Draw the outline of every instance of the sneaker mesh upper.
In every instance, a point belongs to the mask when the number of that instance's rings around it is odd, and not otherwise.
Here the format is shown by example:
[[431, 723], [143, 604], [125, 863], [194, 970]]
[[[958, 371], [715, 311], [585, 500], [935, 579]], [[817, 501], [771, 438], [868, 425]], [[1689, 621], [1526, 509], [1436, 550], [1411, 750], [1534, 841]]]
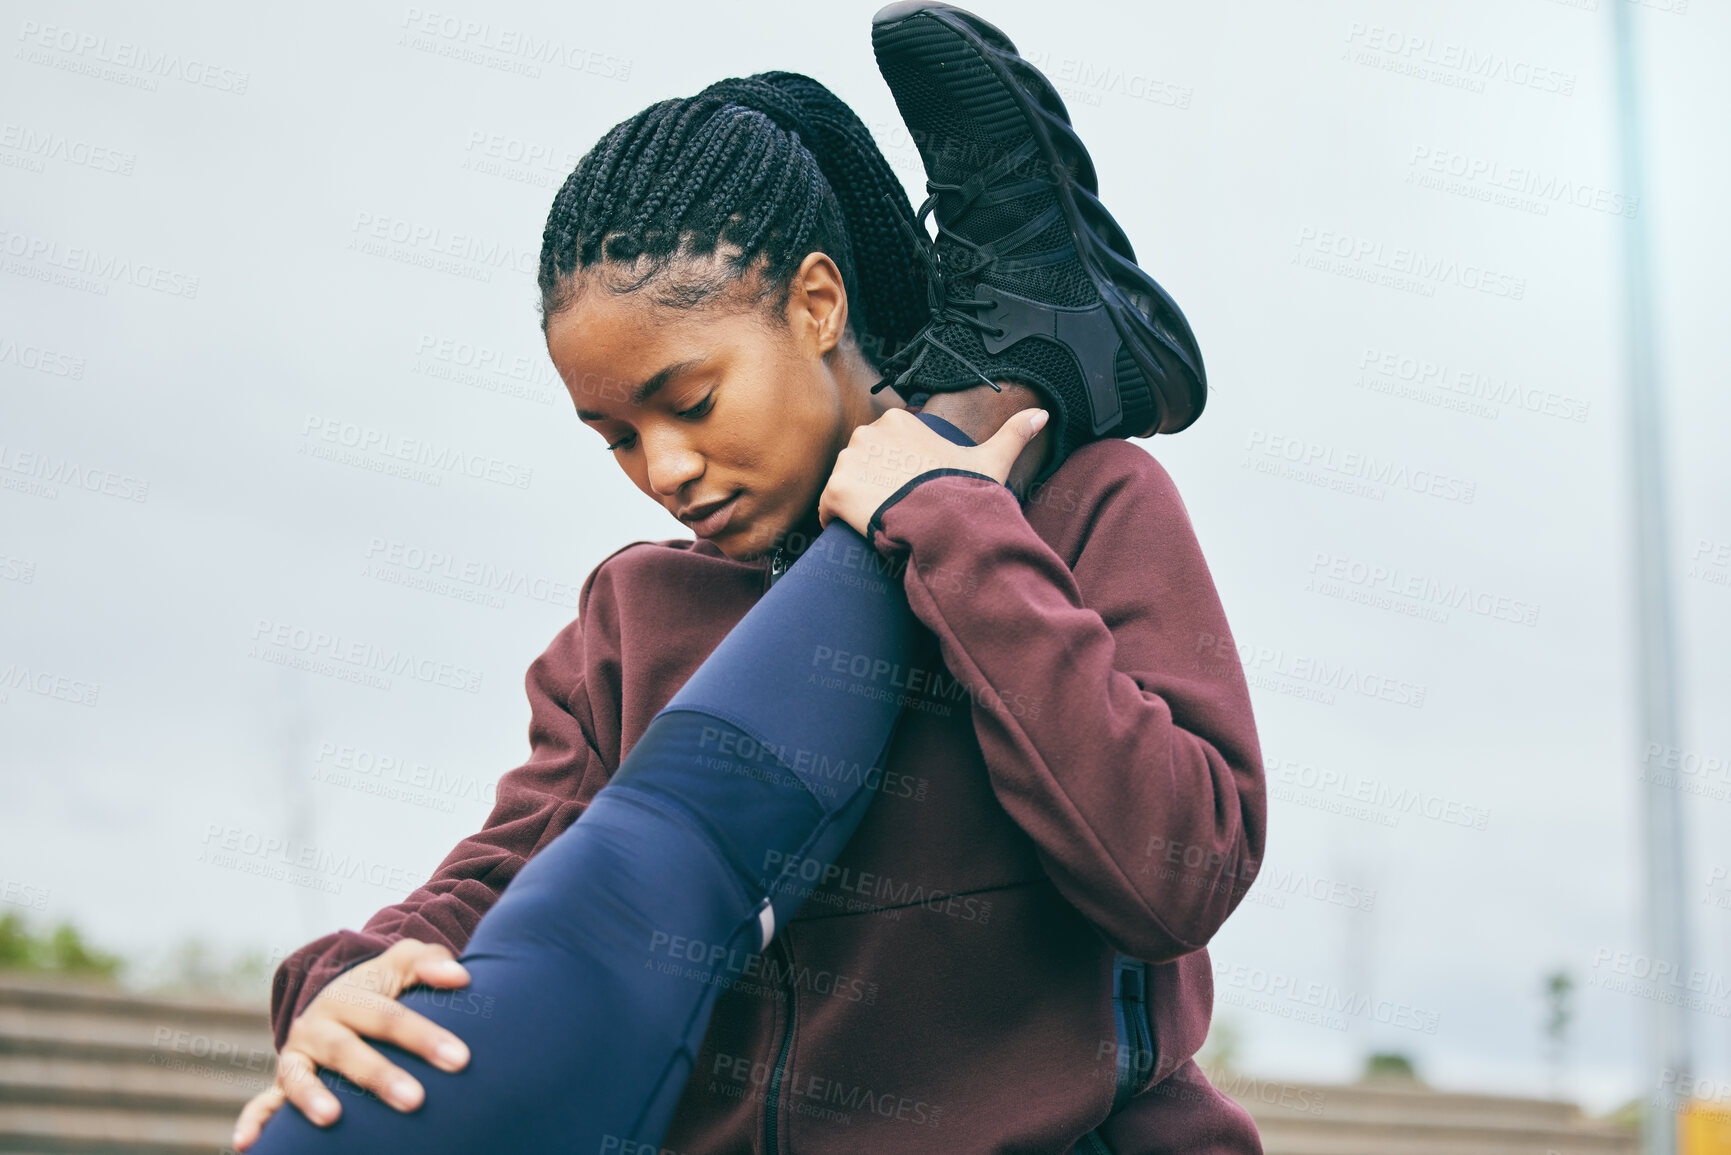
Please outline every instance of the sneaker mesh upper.
[[[874, 45], [882, 72], [909, 127], [933, 185], [960, 186], [990, 171], [987, 193], [1043, 177], [1045, 187], [992, 204], [971, 203], [957, 212], [961, 194], [939, 188], [935, 209], [940, 228], [936, 248], [947, 307], [928, 330], [930, 340], [916, 341], [884, 367], [891, 379], [915, 366], [906, 384], [915, 390], [946, 391], [983, 385], [982, 379], [1028, 384], [1049, 399], [1057, 445], [1045, 475], [1076, 447], [1094, 439], [1092, 410], [1081, 366], [1068, 346], [1048, 337], [1027, 336], [994, 355], [986, 353], [980, 328], [959, 316], [981, 317], [984, 310], [966, 305], [996, 288], [1055, 307], [1086, 308], [1101, 304], [1101, 297], [1078, 251], [1067, 220], [1060, 216], [1034, 236], [984, 262], [972, 246], [990, 246], [1058, 204], [1057, 189], [1043, 152], [1033, 152], [1007, 164], [1010, 154], [1034, 141], [1036, 130], [1008, 86], [1014, 83], [1037, 104], [1061, 114], [1063, 104], [1020, 75], [1006, 81], [963, 34], [929, 14], [917, 14], [874, 28]], [[1120, 425], [1152, 419], [1154, 393], [1134, 357], [1121, 345], [1109, 351], [1124, 410]], [[1127, 428], [1114, 428], [1103, 435], [1125, 435]]]

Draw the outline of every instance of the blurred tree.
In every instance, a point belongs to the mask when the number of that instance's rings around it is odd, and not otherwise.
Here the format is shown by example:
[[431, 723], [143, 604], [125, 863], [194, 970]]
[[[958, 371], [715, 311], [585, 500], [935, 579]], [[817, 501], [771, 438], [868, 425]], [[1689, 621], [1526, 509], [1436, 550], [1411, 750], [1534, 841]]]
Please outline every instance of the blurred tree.
[[45, 943], [46, 969], [63, 973], [88, 975], [113, 979], [122, 965], [121, 957], [94, 949], [86, 944], [80, 932], [71, 923], [61, 923], [51, 931]]
[[252, 1003], [267, 1001], [276, 960], [257, 950], [246, 950], [220, 958], [205, 942], [190, 938], [151, 958], [125, 958], [94, 948], [75, 925], [67, 921], [48, 928], [34, 929], [21, 913], [9, 912], [0, 915], [0, 971], [54, 973], [123, 982], [129, 988], [157, 993], [219, 995]]
[[64, 921], [43, 934], [33, 932], [22, 917], [14, 912], [0, 916], [0, 969], [58, 973], [110, 979], [115, 979], [123, 964], [121, 957], [92, 948], [73, 924]]
[[1362, 1078], [1366, 1080], [1379, 1079], [1398, 1079], [1419, 1081], [1413, 1061], [1407, 1055], [1396, 1052], [1375, 1052], [1366, 1057]]
[[1560, 969], [1546, 976], [1544, 983], [1544, 994], [1547, 1008], [1544, 1029], [1548, 1045], [1552, 1098], [1564, 1099], [1567, 1036], [1573, 1017], [1572, 998], [1575, 982], [1566, 970]]
[[22, 917], [10, 912], [0, 916], [0, 970], [23, 969], [29, 967], [32, 957], [32, 939]]

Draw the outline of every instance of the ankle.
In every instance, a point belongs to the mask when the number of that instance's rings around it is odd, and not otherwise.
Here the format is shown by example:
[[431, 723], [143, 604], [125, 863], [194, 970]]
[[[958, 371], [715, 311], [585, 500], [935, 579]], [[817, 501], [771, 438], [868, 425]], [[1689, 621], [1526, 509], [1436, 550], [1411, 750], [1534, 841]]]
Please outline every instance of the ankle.
[[983, 385], [955, 391], [933, 394], [920, 410], [942, 418], [959, 428], [977, 443], [990, 439], [1014, 413], [1030, 407], [1048, 408], [1039, 394], [1030, 387], [1015, 383], [1000, 383], [1002, 392], [995, 391]]
[[[1011, 416], [1027, 408], [1042, 408], [1055, 417], [1052, 405], [1038, 392], [1029, 386], [1012, 382], [1000, 382], [1001, 392], [982, 385], [961, 390], [934, 394], [916, 411], [929, 413], [953, 424], [977, 443], [983, 442], [995, 434]], [[1052, 422], [1049, 417], [1047, 424], [1029, 443], [1018, 458], [1005, 483], [1020, 497], [1047, 459], [1051, 444]]]

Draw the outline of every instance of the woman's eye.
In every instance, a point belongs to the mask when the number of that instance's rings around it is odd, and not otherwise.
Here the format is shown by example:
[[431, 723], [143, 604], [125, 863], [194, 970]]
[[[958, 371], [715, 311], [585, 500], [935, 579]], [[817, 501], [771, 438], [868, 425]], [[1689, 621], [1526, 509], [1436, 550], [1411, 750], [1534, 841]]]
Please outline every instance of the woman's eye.
[[[693, 419], [701, 417], [708, 413], [713, 406], [715, 394], [711, 393], [695, 406], [682, 411], [676, 411], [676, 416], [685, 419]], [[607, 451], [611, 452], [625, 448], [629, 448], [636, 438], [634, 433], [606, 446]]]
[[711, 393], [698, 404], [689, 409], [677, 412], [677, 416], [684, 418], [692, 418], [699, 417], [707, 413], [713, 402], [715, 394]]

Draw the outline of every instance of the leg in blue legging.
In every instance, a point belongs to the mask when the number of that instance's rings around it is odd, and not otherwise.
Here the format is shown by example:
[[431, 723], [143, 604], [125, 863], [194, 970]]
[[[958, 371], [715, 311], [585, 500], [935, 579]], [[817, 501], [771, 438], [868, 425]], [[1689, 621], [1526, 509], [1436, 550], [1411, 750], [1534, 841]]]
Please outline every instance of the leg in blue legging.
[[[809, 888], [780, 865], [834, 861], [873, 797], [866, 773], [842, 782], [812, 766], [878, 766], [900, 712], [899, 698], [862, 679], [857, 685], [810, 678], [817, 655], [846, 653], [903, 666], [913, 664], [925, 641], [897, 578], [872, 565], [877, 556], [855, 530], [836, 519], [744, 617], [652, 722], [578, 821], [527, 863], [478, 926], [461, 960], [472, 981], [459, 991], [412, 990], [400, 1002], [460, 1036], [472, 1052], [467, 1068], [451, 1075], [386, 1042], [377, 1048], [426, 1087], [424, 1106], [406, 1116], [327, 1071], [319, 1076], [345, 1099], [339, 1122], [321, 1131], [291, 1107], [276, 1112], [253, 1149], [255, 1155], [404, 1151], [436, 1155], [468, 1153], [614, 1152], [658, 1148], [693, 1065], [719, 991], [799, 908]], [[959, 444], [973, 441], [940, 418], [920, 416]]]

